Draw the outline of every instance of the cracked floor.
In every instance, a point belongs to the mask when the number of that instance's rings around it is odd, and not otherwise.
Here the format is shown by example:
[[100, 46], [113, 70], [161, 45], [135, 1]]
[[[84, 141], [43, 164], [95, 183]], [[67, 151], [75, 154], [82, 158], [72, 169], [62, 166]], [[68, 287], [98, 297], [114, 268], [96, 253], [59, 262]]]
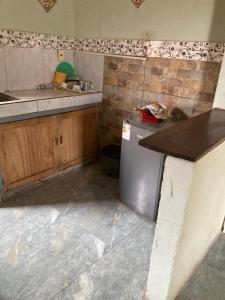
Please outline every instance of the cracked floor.
[[[137, 300], [141, 299], [145, 291], [149, 267], [149, 259], [154, 233], [155, 225], [134, 213], [118, 201], [118, 181], [102, 174], [98, 164], [91, 164], [79, 170], [73, 170], [12, 194], [0, 207], [0, 300], [98, 300]], [[224, 300], [225, 239], [223, 235], [193, 277], [187, 287], [180, 296], [178, 300]], [[215, 285], [217, 298], [206, 298], [212, 294], [214, 275], [220, 284]], [[215, 254], [217, 258], [216, 263], [213, 263]], [[207, 276], [209, 269], [210, 268], [210, 276]]]

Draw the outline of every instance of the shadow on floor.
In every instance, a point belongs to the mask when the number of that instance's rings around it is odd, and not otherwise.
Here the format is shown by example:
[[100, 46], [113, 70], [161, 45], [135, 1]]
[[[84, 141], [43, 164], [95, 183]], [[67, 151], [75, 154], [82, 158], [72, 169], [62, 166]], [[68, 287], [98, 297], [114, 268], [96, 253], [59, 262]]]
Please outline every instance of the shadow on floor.
[[109, 192], [111, 196], [118, 199], [118, 180], [104, 175], [101, 171], [99, 162], [85, 167], [60, 174], [42, 181], [40, 183], [32, 184], [14, 191], [8, 193], [3, 202], [0, 203], [0, 208], [13, 207], [58, 204], [70, 201], [85, 201], [85, 199], [95, 196], [94, 199], [97, 197], [99, 201], [111, 201], [106, 197]]

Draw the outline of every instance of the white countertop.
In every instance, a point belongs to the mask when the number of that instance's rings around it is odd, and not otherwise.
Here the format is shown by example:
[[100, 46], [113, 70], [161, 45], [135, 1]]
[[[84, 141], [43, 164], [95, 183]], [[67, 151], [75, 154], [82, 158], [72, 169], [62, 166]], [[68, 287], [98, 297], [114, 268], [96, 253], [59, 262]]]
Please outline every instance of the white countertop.
[[10, 104], [22, 102], [27, 101], [32, 101], [48, 99], [60, 98], [71, 97], [88, 95], [102, 93], [98, 91], [96, 91], [79, 93], [71, 91], [58, 89], [46, 89], [40, 90], [34, 89], [36, 90], [29, 90], [9, 91], [1, 92], [8, 95], [19, 99], [17, 100], [10, 101], [6, 102], [0, 102], [0, 105]]
[[0, 103], [0, 118], [4, 118], [13, 116], [17, 116], [26, 114], [42, 112], [47, 111], [52, 111], [60, 109], [66, 109], [101, 103], [102, 101], [102, 92], [95, 91], [83, 93], [76, 93], [71, 91], [63, 90], [58, 90], [48, 89], [46, 90], [32, 90], [10, 91], [4, 92], [4, 93], [14, 97], [19, 98], [18, 100], [9, 101]]

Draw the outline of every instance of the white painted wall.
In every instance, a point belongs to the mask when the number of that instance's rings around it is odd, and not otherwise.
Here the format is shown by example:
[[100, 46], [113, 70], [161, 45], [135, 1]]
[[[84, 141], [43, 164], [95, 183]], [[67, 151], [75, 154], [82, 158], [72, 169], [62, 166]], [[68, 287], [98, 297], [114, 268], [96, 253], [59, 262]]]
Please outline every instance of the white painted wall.
[[70, 36], [74, 36], [74, 19], [75, 15], [74, 11], [75, 7], [75, 0], [67, 0], [57, 1], [57, 2], [50, 12], [46, 13], [44, 9], [40, 4], [38, 0], [0, 0], [0, 28], [2, 29], [6, 28], [7, 29], [22, 30], [32, 32], [41, 32], [51, 34], [60, 34]]
[[224, 16], [225, 4], [225, 0], [190, 0], [186, 1], [178, 0], [147, 0], [137, 9], [130, 0], [94, 0], [75, 0], [74, 21], [75, 19], [74, 33], [77, 38], [98, 38], [133, 39], [168, 40], [188, 40], [205, 41], [209, 40], [214, 41], [224, 40], [224, 26], [225, 21]]
[[204, 157], [194, 164], [183, 160], [171, 157], [167, 157], [162, 187], [161, 199], [157, 224], [150, 265], [150, 269], [148, 285], [148, 293], [151, 300], [174, 300], [186, 282], [192, 274], [195, 268], [202, 260], [217, 237], [221, 233], [225, 212], [225, 162], [224, 158], [225, 148], [225, 141]]
[[147, 294], [150, 300], [164, 300], [169, 299], [168, 296], [173, 273], [176, 256], [178, 250], [185, 214], [186, 206], [190, 192], [193, 172], [193, 163], [171, 157], [167, 157], [165, 164], [165, 167], [161, 192], [161, 197], [157, 223], [150, 262], [150, 270], [147, 288]]
[[190, 195], [186, 208], [182, 232], [178, 250], [176, 257], [169, 295], [169, 299], [174, 299], [177, 293], [192, 273], [197, 265], [204, 257], [222, 229], [223, 221], [225, 213], [225, 162], [224, 158], [225, 148], [225, 143], [223, 143], [195, 164]]
[[223, 61], [221, 69], [216, 92], [213, 107], [225, 109], [225, 54], [223, 60]]

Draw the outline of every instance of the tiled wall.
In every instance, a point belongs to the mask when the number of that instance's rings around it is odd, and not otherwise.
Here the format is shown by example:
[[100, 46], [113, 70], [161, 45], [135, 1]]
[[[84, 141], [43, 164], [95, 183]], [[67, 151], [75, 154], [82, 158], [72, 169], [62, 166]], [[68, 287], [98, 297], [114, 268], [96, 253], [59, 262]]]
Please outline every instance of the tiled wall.
[[7, 81], [5, 65], [4, 52], [4, 48], [1, 48], [0, 46], [0, 91], [6, 89], [7, 89]]
[[152, 101], [158, 101], [166, 104], [170, 113], [174, 107], [178, 107], [190, 117], [211, 109], [213, 102], [218, 78], [220, 69], [220, 63], [185, 60], [158, 58], [149, 58], [146, 60], [127, 58], [106, 57], [104, 67], [103, 122], [103, 144], [115, 142], [120, 144], [121, 138], [121, 128], [123, 119], [128, 118], [133, 115], [133, 107], [138, 106], [142, 106]]
[[[36, 88], [40, 83], [48, 83], [52, 81], [54, 76], [54, 72], [57, 65], [59, 63], [57, 57], [57, 50], [48, 50], [32, 48], [2, 47], [4, 48], [0, 48], [0, 90], [11, 90], [32, 89]], [[73, 64], [73, 51], [65, 51], [65, 59], [69, 62]]]
[[74, 52], [74, 65], [79, 75], [82, 80], [91, 81], [93, 82], [95, 91], [96, 90], [100, 90], [101, 92], [103, 85], [103, 79], [104, 59], [104, 55], [100, 54], [89, 53], [81, 52]]
[[[0, 90], [11, 90], [32, 89], [36, 88], [39, 84], [43, 83], [47, 84], [53, 81], [55, 69], [59, 63], [57, 54], [57, 50], [32, 48], [8, 47], [0, 47]], [[75, 52], [71, 50], [64, 50], [65, 60], [74, 65], [80, 77], [84, 80], [88, 80], [93, 81], [95, 90], [102, 90], [103, 78], [104, 56], [96, 54]]]
[[212, 108], [214, 98], [219, 74], [221, 65], [220, 63], [204, 62], [171, 59], [149, 58], [146, 62], [144, 90], [144, 94], [143, 98], [146, 103], [155, 99], [156, 100], [166, 104], [171, 109], [175, 106], [183, 110], [189, 117], [206, 111]]
[[125, 58], [105, 57], [104, 72], [103, 101], [102, 128], [102, 139], [103, 144], [114, 142], [119, 143], [121, 138], [121, 126], [123, 119], [129, 118], [132, 114], [134, 106], [141, 106], [142, 100], [144, 79], [145, 65], [145, 60], [139, 59]]

